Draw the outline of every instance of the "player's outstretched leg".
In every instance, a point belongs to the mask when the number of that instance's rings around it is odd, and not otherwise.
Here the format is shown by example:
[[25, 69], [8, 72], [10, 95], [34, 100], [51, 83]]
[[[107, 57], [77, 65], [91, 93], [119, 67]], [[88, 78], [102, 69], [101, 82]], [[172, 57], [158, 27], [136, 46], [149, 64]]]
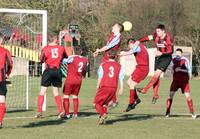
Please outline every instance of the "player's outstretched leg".
[[153, 85], [153, 93], [152, 104], [155, 104], [157, 100], [158, 99], [159, 99], [158, 91], [160, 84], [160, 79], [156, 80], [158, 81]]
[[156, 70], [154, 75], [150, 80], [147, 85], [143, 88], [139, 88], [136, 90], [140, 93], [146, 94], [147, 91], [152, 87], [154, 87], [152, 86], [156, 83], [160, 76], [162, 72], [161, 70]]

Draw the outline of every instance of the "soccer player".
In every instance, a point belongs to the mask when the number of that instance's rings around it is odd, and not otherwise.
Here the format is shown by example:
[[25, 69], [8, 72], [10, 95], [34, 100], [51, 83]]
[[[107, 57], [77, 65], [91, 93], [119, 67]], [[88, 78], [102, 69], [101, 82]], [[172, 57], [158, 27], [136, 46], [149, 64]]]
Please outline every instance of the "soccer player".
[[6, 80], [10, 74], [12, 69], [12, 61], [10, 52], [6, 49], [2, 47], [3, 43], [3, 35], [0, 34], [0, 71], [1, 69], [0, 76], [0, 128], [2, 128], [3, 120], [4, 116], [6, 112], [6, 107], [5, 102], [7, 90], [6, 84]]
[[170, 111], [172, 103], [173, 97], [176, 91], [180, 88], [183, 94], [185, 94], [185, 95], [189, 109], [190, 113], [192, 114], [192, 118], [196, 119], [196, 115], [194, 113], [193, 102], [190, 96], [190, 89], [189, 80], [192, 75], [192, 71], [191, 66], [188, 59], [186, 57], [182, 56], [183, 52], [182, 49], [178, 48], [177, 50], [176, 48], [176, 55], [172, 60], [173, 67], [172, 65], [173, 80], [171, 84], [169, 96], [166, 103], [166, 117], [169, 117], [170, 113]]
[[61, 63], [63, 58], [67, 56], [63, 47], [57, 44], [58, 40], [58, 39], [57, 35], [53, 35], [55, 34], [49, 36], [49, 41], [50, 43], [42, 49], [42, 52], [40, 57], [41, 61], [41, 63], [45, 63], [45, 69], [42, 75], [41, 84], [41, 89], [39, 93], [38, 100], [38, 112], [36, 116], [34, 117], [39, 118], [43, 117], [42, 116], [42, 108], [44, 100], [44, 96], [46, 92], [48, 87], [52, 85], [53, 87], [53, 93], [55, 97], [55, 101], [57, 105], [58, 111], [58, 118], [61, 118], [64, 113], [62, 109], [62, 102], [61, 97], [59, 94], [59, 89], [62, 85], [62, 75], [60, 70], [59, 69]]
[[118, 85], [118, 79], [120, 83], [119, 95], [122, 95], [123, 91], [123, 85], [124, 71], [121, 65], [117, 62], [115, 60], [117, 56], [117, 55], [116, 51], [110, 51], [109, 54], [109, 60], [101, 64], [98, 70], [98, 78], [97, 87], [97, 91], [96, 95], [94, 99], [94, 106], [97, 112], [99, 113], [100, 117], [98, 124], [104, 124], [104, 120], [106, 119], [107, 115], [107, 108], [108, 104], [112, 99], [115, 94], [116, 96], [116, 93]]
[[128, 40], [128, 46], [130, 50], [126, 52], [121, 52], [120, 55], [121, 56], [131, 55], [134, 54], [137, 64], [135, 69], [129, 78], [127, 82], [128, 85], [130, 90], [130, 94], [128, 107], [126, 108], [125, 112], [127, 112], [135, 108], [137, 104], [139, 104], [141, 101], [138, 96], [135, 88], [140, 82], [146, 78], [149, 72], [149, 56], [147, 51], [144, 45], [141, 43], [138, 45], [134, 45], [136, 39], [132, 38]]
[[78, 114], [79, 101], [78, 97], [80, 88], [81, 88], [82, 80], [82, 75], [84, 71], [85, 70], [88, 63], [88, 59], [82, 56], [76, 55], [72, 55], [66, 59], [63, 60], [64, 65], [65, 64], [68, 64], [68, 68], [67, 75], [64, 86], [63, 91], [64, 95], [63, 106], [64, 104], [65, 113], [65, 117], [69, 119], [70, 117], [69, 106], [70, 108], [70, 103], [69, 98], [71, 94], [73, 98], [73, 100], [74, 112], [72, 117], [75, 118], [77, 118]]
[[156, 45], [157, 50], [155, 52], [155, 72], [153, 76], [150, 80], [148, 84], [143, 88], [138, 88], [138, 90], [139, 92], [145, 94], [152, 86], [154, 90], [154, 92], [152, 102], [154, 105], [159, 97], [158, 94], [158, 89], [160, 84], [160, 80], [159, 79], [161, 74], [166, 71], [166, 70], [172, 59], [173, 48], [174, 44], [173, 43], [173, 39], [169, 34], [165, 32], [165, 26], [161, 24], [156, 27], [156, 33], [152, 34], [154, 35], [149, 35], [143, 38], [139, 39], [140, 40], [136, 42], [136, 45], [142, 42], [153, 40]]
[[[103, 47], [99, 49], [96, 49], [96, 50], [93, 54], [94, 57], [99, 56], [97, 55], [101, 52], [104, 52], [103, 58], [102, 58], [101, 62], [104, 62], [109, 59], [109, 51], [118, 51], [120, 47], [122, 39], [122, 35], [121, 34], [124, 30], [124, 28], [122, 24], [118, 23], [117, 23], [113, 25], [112, 28], [112, 32], [107, 41], [106, 45]], [[116, 96], [114, 96], [110, 104], [112, 105], [110, 106], [116, 107], [118, 103], [117, 100]]]

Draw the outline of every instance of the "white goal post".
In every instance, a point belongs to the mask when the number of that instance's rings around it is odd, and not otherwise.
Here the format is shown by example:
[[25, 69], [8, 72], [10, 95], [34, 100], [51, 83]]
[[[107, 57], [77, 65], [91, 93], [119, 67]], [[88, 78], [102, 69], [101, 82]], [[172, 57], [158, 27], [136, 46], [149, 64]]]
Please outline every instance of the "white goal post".
[[[32, 41], [30, 49], [29, 47], [27, 47], [25, 48], [18, 44], [19, 45], [14, 45], [9, 42], [8, 44], [5, 44], [5, 47], [10, 50], [11, 54], [16, 58], [16, 57], [20, 59], [26, 59], [27, 63], [26, 69], [27, 71], [26, 77], [26, 82], [24, 86], [26, 86], [26, 88], [27, 89], [23, 90], [25, 94], [24, 96], [26, 100], [25, 105], [26, 105], [25, 108], [27, 111], [29, 108], [29, 82], [29, 64], [30, 60], [34, 62], [38, 60], [38, 56], [40, 52], [39, 48], [37, 48], [35, 40], [34, 41], [31, 37], [35, 36], [39, 34], [38, 32], [33, 30], [32, 28], [32, 22], [29, 21], [33, 21], [34, 21], [33, 17], [31, 20], [29, 18], [27, 25], [25, 24], [27, 23], [23, 23], [24, 17], [27, 16], [31, 15], [34, 16], [41, 16], [41, 21], [42, 23], [37, 23], [40, 24], [41, 24], [41, 29], [40, 33], [42, 36], [41, 42], [41, 46], [42, 48], [47, 45], [47, 11], [45, 10], [38, 10], [18, 9], [12, 9], [0, 8], [0, 13], [3, 17], [6, 14], [10, 16], [10, 20], [12, 21], [12, 17], [15, 17], [15, 15], [20, 15], [20, 17], [13, 26], [16, 26], [20, 24], [20, 23], [23, 24], [24, 28], [26, 28], [27, 29], [23, 31], [23, 33], [27, 33], [31, 32], [30, 39], [30, 41]], [[9, 29], [6, 28], [6, 23], [8, 22], [10, 22], [5, 19], [6, 22], [3, 21], [3, 19], [1, 16], [1, 20], [0, 22], [4, 22], [5, 23], [1, 23], [0, 26], [0, 31], [2, 31], [2, 33], [5, 28], [7, 29], [5, 34], [9, 34], [9, 31], [12, 30], [12, 25], [9, 26]], [[44, 100], [43, 110], [46, 110], [46, 95], [45, 97], [45, 102]], [[42, 65], [42, 72], [44, 69], [44, 65]], [[36, 23], [35, 26], [33, 28], [36, 29], [37, 27]], [[19, 41], [20, 45], [22, 43], [21, 40]], [[36, 21], [36, 22], [40, 22], [40, 21]], [[20, 76], [19, 81], [21, 78]], [[35, 86], [38, 87], [39, 89], [39, 86]], [[10, 36], [9, 36], [10, 38], [12, 37]]]

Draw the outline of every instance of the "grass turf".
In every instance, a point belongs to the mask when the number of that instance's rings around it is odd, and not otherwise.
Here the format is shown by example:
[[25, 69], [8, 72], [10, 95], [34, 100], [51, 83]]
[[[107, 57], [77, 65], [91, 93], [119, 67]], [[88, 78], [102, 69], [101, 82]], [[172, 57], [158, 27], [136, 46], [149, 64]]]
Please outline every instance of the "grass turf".
[[[9, 138], [30, 138], [28, 139], [37, 138], [46, 138], [51, 139], [55, 138], [59, 139], [62, 138], [69, 139], [118, 139], [128, 139], [132, 138], [137, 139], [175, 139], [179, 138], [184, 139], [193, 138], [191, 139], [199, 138], [200, 134], [199, 130], [200, 124], [200, 118], [193, 120], [189, 114], [187, 104], [184, 95], [180, 94], [180, 89], [175, 96], [171, 111], [172, 117], [168, 118], [164, 118], [166, 101], [170, 84], [170, 79], [162, 79], [160, 89], [160, 98], [156, 104], [151, 104], [152, 94], [152, 89], [146, 95], [140, 94], [139, 95], [142, 101], [135, 109], [127, 113], [122, 112], [126, 107], [128, 102], [129, 92], [127, 86], [125, 86], [123, 97], [118, 97], [119, 103], [120, 103], [118, 107], [110, 111], [108, 117], [106, 125], [98, 126], [97, 124], [98, 116], [92, 106], [93, 99], [95, 95], [96, 79], [84, 79], [79, 97], [80, 99], [79, 118], [67, 120], [57, 120], [55, 115], [57, 111], [52, 93], [50, 87], [47, 93], [47, 109], [44, 113], [45, 118], [41, 119], [34, 119], [33, 117], [37, 110], [37, 105], [38, 86], [33, 86], [30, 96], [30, 110], [27, 111], [21, 110], [16, 111], [11, 109], [8, 109], [4, 122], [4, 128], [0, 130], [0, 139]], [[199, 108], [198, 110], [200, 100], [199, 93], [199, 80], [191, 80], [191, 95], [193, 99], [195, 109], [197, 114], [199, 113]], [[140, 86], [146, 84], [149, 79], [146, 79]], [[72, 101], [71, 102], [71, 106], [73, 106]]]

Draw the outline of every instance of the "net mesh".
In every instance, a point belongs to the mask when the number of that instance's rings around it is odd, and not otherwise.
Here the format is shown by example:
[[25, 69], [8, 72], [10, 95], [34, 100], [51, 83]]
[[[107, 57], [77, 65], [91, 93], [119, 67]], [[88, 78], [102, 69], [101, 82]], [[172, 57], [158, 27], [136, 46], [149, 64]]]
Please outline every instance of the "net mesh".
[[[7, 106], [8, 109], [23, 109], [28, 108], [28, 104], [36, 102], [29, 102], [28, 98], [35, 93], [38, 93], [40, 84], [40, 76], [42, 71], [42, 67], [39, 63], [39, 54], [42, 48], [42, 14], [30, 14], [8, 13], [0, 13], [0, 32], [4, 37], [4, 46], [11, 52], [13, 59], [13, 70], [9, 79], [12, 83], [7, 85], [8, 91], [6, 98]], [[31, 104], [32, 107], [36, 104]]]

